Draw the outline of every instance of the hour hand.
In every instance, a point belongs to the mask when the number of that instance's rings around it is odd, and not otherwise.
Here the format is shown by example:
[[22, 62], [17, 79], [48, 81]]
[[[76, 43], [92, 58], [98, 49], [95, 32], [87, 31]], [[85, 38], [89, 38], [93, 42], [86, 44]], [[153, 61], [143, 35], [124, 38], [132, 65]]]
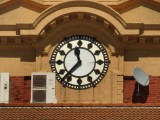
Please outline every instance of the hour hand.
[[77, 69], [81, 66], [82, 62], [80, 59], [80, 51], [78, 47], [75, 47], [74, 52], [75, 56], [76, 56], [78, 61], [77, 62], [68, 72], [62, 79], [63, 82], [66, 78], [68, 78], [69, 74], [70, 75]]
[[66, 78], [78, 68], [81, 66], [81, 60], [77, 62], [69, 71], [62, 79], [63, 82], [65, 78]]

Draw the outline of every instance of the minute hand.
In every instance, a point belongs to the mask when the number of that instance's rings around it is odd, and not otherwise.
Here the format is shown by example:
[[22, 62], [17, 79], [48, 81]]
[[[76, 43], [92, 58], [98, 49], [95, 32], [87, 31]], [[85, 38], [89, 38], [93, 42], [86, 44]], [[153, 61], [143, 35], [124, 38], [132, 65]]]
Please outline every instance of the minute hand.
[[75, 56], [76, 56], [78, 61], [82, 61], [80, 59], [80, 51], [78, 47], [76, 47], [74, 53], [75, 51]]

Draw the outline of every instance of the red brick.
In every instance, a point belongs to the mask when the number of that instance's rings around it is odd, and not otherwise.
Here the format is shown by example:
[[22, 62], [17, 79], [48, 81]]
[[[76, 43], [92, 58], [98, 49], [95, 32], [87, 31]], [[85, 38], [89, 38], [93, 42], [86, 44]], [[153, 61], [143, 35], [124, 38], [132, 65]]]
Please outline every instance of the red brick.
[[[160, 100], [160, 77], [153, 76], [151, 77], [150, 78], [150, 82], [149, 87], [144, 87], [140, 86], [140, 91], [142, 96], [139, 97], [141, 98], [136, 98], [138, 97], [134, 98], [135, 103], [136, 102], [142, 102], [142, 101], [146, 103], [158, 103]], [[135, 90], [137, 91], [137, 86], [134, 85], [136, 84], [135, 80], [124, 80], [124, 103], [129, 103], [127, 102], [131, 103], [133, 102], [132, 99], [133, 101], [132, 97]], [[147, 95], [148, 92], [148, 97]], [[141, 100], [144, 99], [146, 100]]]

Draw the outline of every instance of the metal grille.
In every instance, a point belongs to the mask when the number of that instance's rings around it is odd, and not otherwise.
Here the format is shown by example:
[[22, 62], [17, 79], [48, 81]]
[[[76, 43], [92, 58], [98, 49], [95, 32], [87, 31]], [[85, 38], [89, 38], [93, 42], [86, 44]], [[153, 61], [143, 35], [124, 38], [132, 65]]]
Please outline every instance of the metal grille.
[[33, 88], [46, 88], [46, 75], [33, 75]]
[[46, 90], [33, 90], [33, 102], [46, 102]]

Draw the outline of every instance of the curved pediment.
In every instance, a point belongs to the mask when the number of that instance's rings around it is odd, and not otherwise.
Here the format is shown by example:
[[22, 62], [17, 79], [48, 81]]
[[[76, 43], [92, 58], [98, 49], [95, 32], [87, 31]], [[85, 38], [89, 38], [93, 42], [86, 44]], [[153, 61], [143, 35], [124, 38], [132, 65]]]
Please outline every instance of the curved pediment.
[[[159, 36], [160, 31], [159, 30], [160, 26], [158, 17], [160, 16], [158, 7], [160, 6], [159, 2], [147, 0], [141, 0], [143, 1], [135, 0], [132, 1], [128, 0], [116, 0], [112, 1], [105, 0], [100, 2], [96, 0], [92, 1], [88, 1], [74, 0], [75, 1], [64, 0], [63, 2], [50, 0], [51, 1], [35, 0], [25, 0], [21, 1], [17, 0], [14, 1], [10, 0], [5, 1], [1, 0], [0, 3], [0, 8], [3, 8], [2, 14], [0, 18], [0, 31], [1, 41], [8, 41], [6, 37], [11, 37], [15, 36], [15, 43], [20, 43], [28, 39], [22, 37], [31, 36], [32, 40], [25, 42], [34, 43], [38, 41], [37, 37], [43, 37], [48, 31], [49, 26], [53, 29], [56, 24], [56, 26], [63, 22], [75, 20], [75, 19], [79, 20], [81, 19], [90, 21], [100, 25], [105, 29], [109, 29], [111, 31], [117, 36], [121, 36], [124, 42], [133, 41], [128, 39], [130, 35], [138, 36], [135, 38], [139, 39], [139, 36], [150, 36], [154, 35], [155, 36]], [[157, 19], [152, 19], [154, 15]], [[157, 41], [158, 38], [156, 37], [154, 41]], [[142, 41], [140, 40], [133, 40], [136, 41]], [[73, 17], [73, 13], [75, 17]], [[142, 40], [145, 41], [147, 40]]]
[[[120, 15], [121, 13], [121, 17], [128, 23], [136, 23], [153, 24], [159, 24], [160, 14], [159, 15], [160, 11], [160, 6], [159, 2], [152, 1], [148, 0], [134, 0], [132, 1], [128, 1], [118, 6], [115, 6], [113, 7]], [[157, 18], [155, 19], [152, 18]]]
[[[16, 9], [12, 9], [13, 12], [11, 12], [6, 16], [14, 16], [18, 12], [22, 11], [23, 13], [22, 9], [24, 10], [24, 14], [23, 14], [21, 18], [16, 20], [16, 16], [14, 20], [18, 22], [14, 24], [28, 24], [26, 23], [28, 22], [24, 23], [24, 22], [27, 18], [25, 20], [25, 17], [28, 16], [32, 17], [27, 21], [31, 20], [30, 21], [30, 23], [32, 19], [32, 24], [24, 27], [24, 25], [20, 25], [18, 26], [21, 30], [22, 29], [20, 34], [22, 35], [26, 35], [26, 34], [23, 29], [27, 30], [26, 29], [26, 28], [34, 30], [31, 32], [35, 35], [39, 34], [40, 31], [35, 30], [38, 28], [42, 28], [41, 29], [45, 26], [45, 24], [41, 22], [45, 22], [46, 24], [57, 17], [59, 17], [55, 15], [57, 14], [58, 12], [59, 16], [67, 14], [73, 12], [86, 12], [95, 14], [99, 15], [104, 16], [104, 20], [105, 19], [114, 25], [120, 27], [118, 28], [117, 28], [119, 32], [125, 30], [123, 30], [126, 25], [125, 21], [120, 17], [120, 15], [111, 8], [95, 2], [87, 1], [79, 1], [75, 0], [77, 1], [69, 1], [58, 4], [51, 7], [47, 9], [38, 16], [37, 15], [39, 14], [34, 15], [34, 11], [32, 14], [27, 11], [25, 11], [21, 6]], [[4, 16], [3, 20], [8, 18]], [[36, 18], [38, 19], [34, 20], [36, 16], [38, 17]], [[18, 5], [19, 3], [17, 2], [16, 4]], [[73, 8], [77, 7], [76, 8], [76, 9]], [[23, 15], [27, 15], [25, 16], [23, 16]], [[45, 20], [47, 19], [48, 21]], [[19, 16], [21, 16], [20, 14]], [[22, 18], [24, 19], [21, 19]]]
[[[128, 25], [126, 23], [120, 15], [115, 11], [111, 8], [107, 6], [101, 5], [101, 4], [89, 1], [68, 1], [70, 2], [65, 2], [51, 7], [46, 10], [34, 21], [33, 26], [34, 30], [33, 28], [32, 31], [33, 35], [39, 34], [42, 29], [49, 23], [61, 16], [65, 16], [66, 14], [77, 13], [82, 13], [80, 12], [92, 14], [96, 16], [100, 16], [104, 19], [103, 22], [107, 21], [110, 24], [112, 24], [118, 32], [118, 33], [123, 34], [127, 34], [131, 31], [132, 31], [132, 34], [138, 34], [138, 30], [129, 30], [128, 30], [124, 28]], [[21, 30], [21, 34], [24, 35], [28, 34], [28, 30]]]

